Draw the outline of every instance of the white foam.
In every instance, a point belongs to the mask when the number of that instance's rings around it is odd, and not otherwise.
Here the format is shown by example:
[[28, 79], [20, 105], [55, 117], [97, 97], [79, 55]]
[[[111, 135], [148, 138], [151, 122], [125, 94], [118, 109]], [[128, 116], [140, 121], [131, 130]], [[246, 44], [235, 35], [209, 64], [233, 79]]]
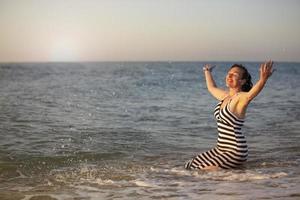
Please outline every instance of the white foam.
[[265, 180], [269, 179], [280, 178], [288, 175], [288, 174], [284, 172], [270, 173], [265, 173], [247, 170], [245, 171], [221, 171], [204, 173], [192, 174], [199, 177], [202, 179], [218, 180], [235, 181], [242, 181], [261, 180]]
[[184, 176], [189, 174], [189, 171], [185, 169], [173, 168], [169, 171], [175, 174]]
[[187, 170], [182, 168], [172, 168], [168, 169], [156, 168], [151, 167], [150, 169], [152, 172], [163, 173], [168, 173], [172, 174], [179, 175], [183, 176], [190, 175], [190, 171]]
[[144, 181], [139, 180], [135, 180], [131, 182], [135, 183], [134, 184], [140, 187], [154, 187], [156, 186], [152, 184]]
[[32, 191], [30, 190], [34, 189], [34, 187], [28, 186], [21, 186], [23, 187], [19, 186], [21, 187], [13, 187], [13, 190], [15, 190], [19, 192], [23, 192]]
[[187, 170], [180, 168], [161, 169], [152, 167], [149, 169], [153, 172], [158, 173], [165, 173], [180, 176], [191, 176], [203, 179], [212, 180], [218, 180], [239, 181], [261, 180], [279, 178], [289, 175], [287, 173], [283, 172], [269, 173], [265, 173], [257, 171], [251, 170], [229, 170], [209, 171]]
[[109, 179], [104, 180], [100, 178], [98, 178], [93, 181], [92, 182], [97, 184], [100, 185], [110, 185], [119, 186], [119, 184], [115, 183], [117, 182]]

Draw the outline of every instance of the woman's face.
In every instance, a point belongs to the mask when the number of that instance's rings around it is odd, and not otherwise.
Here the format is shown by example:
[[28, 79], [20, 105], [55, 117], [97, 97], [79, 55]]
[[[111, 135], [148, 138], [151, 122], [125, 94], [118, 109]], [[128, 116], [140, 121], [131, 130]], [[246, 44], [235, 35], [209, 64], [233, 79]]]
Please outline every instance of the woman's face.
[[242, 79], [244, 71], [243, 69], [236, 67], [232, 67], [228, 72], [226, 76], [226, 83], [227, 87], [231, 88], [240, 89], [241, 89], [242, 85], [245, 83], [245, 79]]

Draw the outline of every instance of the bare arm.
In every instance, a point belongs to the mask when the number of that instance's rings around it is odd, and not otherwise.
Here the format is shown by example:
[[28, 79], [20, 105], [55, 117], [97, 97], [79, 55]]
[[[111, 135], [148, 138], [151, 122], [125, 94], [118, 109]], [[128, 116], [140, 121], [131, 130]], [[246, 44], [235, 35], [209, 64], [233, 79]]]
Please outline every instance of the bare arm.
[[247, 101], [249, 102], [255, 98], [261, 91], [264, 88], [265, 84], [270, 76], [271, 76], [274, 71], [275, 70], [272, 70], [273, 65], [273, 61], [268, 61], [262, 64], [261, 63], [260, 70], [260, 78], [257, 82], [252, 88], [249, 92], [246, 93]]
[[218, 88], [212, 76], [211, 71], [215, 67], [207, 64], [203, 67], [203, 69], [205, 76], [207, 88], [210, 93], [217, 99], [219, 100], [223, 100], [227, 95], [227, 92], [225, 90]]

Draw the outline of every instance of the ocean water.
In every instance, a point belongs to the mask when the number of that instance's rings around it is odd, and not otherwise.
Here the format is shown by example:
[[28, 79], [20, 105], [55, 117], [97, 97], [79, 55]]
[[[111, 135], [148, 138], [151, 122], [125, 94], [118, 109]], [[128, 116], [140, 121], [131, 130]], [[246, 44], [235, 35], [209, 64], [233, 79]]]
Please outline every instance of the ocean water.
[[[249, 106], [243, 131], [247, 139], [249, 150], [249, 159], [241, 169], [206, 172], [185, 170], [183, 166], [186, 161], [198, 153], [214, 147], [217, 137], [216, 124], [213, 117], [213, 109], [218, 102], [209, 94], [206, 88], [202, 70], [203, 62], [143, 62], [108, 63], [99, 63], [0, 63], [0, 199], [24, 200], [49, 199], [65, 200], [132, 199], [294, 199], [300, 199], [300, 84], [300, 63], [275, 63], [276, 71], [267, 83], [265, 88]], [[233, 63], [215, 62], [217, 66], [214, 70], [214, 77], [219, 87], [224, 87], [224, 79], [227, 71]], [[258, 80], [259, 63], [244, 63], [252, 75], [254, 82]]]

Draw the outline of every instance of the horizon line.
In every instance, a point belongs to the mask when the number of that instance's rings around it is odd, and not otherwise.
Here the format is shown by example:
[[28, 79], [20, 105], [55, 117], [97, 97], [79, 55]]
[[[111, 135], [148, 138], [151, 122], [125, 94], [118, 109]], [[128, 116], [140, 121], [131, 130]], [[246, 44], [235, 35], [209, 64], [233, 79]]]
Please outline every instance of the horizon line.
[[[0, 64], [39, 64], [58, 63], [56, 64], [63, 63], [160, 63], [158, 62], [164, 63], [168, 63], [166, 62], [173, 63], [184, 63], [182, 62], [191, 63], [198, 63], [196, 62], [203, 63], [240, 63], [238, 62], [247, 63], [260, 63], [265, 61], [267, 60], [261, 60], [251, 61], [243, 60], [245, 61], [239, 60], [216, 61], [210, 60], [105, 60], [93, 60], [91, 61], [0, 61]], [[296, 61], [276, 60], [272, 60], [276, 63], [300, 63], [300, 61]]]

